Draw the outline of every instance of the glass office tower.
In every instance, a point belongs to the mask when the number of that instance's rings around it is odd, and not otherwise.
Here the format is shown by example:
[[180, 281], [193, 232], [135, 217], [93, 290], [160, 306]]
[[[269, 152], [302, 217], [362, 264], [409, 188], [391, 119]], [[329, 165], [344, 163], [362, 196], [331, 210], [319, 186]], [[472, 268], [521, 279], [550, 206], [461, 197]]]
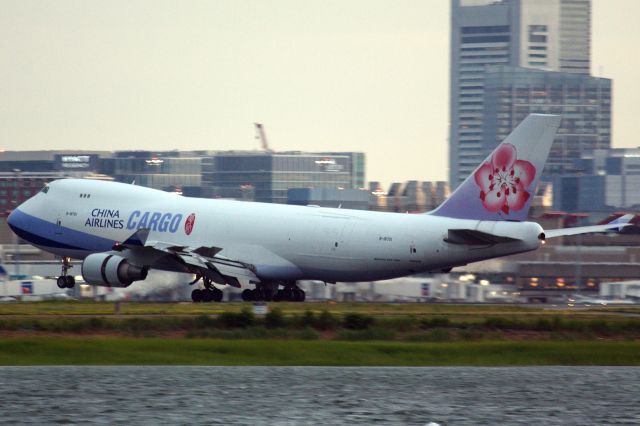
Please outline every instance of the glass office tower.
[[450, 184], [453, 189], [467, 177], [484, 158], [486, 141], [483, 140], [485, 74], [487, 67], [501, 65], [588, 75], [590, 68], [590, 32], [591, 10], [590, 0], [452, 0], [451, 26], [450, 125], [449, 145]]
[[611, 99], [612, 83], [610, 79], [592, 77], [588, 75], [546, 71], [516, 67], [496, 66], [487, 68], [485, 73], [483, 102], [484, 110], [482, 131], [481, 156], [485, 157], [530, 113], [558, 114], [562, 116], [561, 124], [553, 144], [545, 169], [546, 177], [557, 174], [574, 173], [576, 160], [596, 149], [608, 149], [611, 145]]

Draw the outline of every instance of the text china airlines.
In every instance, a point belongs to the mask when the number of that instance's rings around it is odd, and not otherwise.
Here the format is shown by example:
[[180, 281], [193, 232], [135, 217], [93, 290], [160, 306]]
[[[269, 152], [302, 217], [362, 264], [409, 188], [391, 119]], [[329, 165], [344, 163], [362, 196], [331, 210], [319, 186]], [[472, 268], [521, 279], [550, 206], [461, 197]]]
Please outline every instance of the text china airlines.
[[136, 210], [131, 213], [126, 220], [121, 215], [119, 210], [105, 209], [96, 208], [91, 211], [91, 215], [85, 220], [85, 227], [122, 229], [125, 228], [131, 230], [143, 228], [149, 229], [153, 231], [175, 233], [178, 229], [183, 218], [182, 214], [165, 213], [145, 211], [143, 212]]

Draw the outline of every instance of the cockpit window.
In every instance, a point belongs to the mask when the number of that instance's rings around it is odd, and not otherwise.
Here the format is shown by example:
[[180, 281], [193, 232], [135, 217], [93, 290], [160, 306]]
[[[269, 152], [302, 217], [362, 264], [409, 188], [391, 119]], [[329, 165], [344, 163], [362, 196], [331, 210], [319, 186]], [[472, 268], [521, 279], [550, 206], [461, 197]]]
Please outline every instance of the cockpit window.
[[41, 189], [40, 193], [41, 192], [46, 194], [49, 190], [49, 187], [50, 186], [46, 185]]

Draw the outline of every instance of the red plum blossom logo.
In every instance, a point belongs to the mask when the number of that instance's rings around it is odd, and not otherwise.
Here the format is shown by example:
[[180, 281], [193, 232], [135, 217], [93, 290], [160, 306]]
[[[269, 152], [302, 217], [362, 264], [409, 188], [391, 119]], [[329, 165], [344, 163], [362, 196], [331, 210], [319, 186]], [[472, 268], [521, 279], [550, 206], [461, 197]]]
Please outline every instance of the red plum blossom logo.
[[187, 218], [185, 222], [185, 226], [184, 227], [186, 235], [190, 235], [193, 229], [195, 222], [195, 213], [191, 213]]
[[517, 152], [515, 147], [508, 143], [503, 143], [493, 154], [490, 162], [484, 162], [474, 174], [475, 181], [481, 190], [479, 195], [484, 207], [487, 211], [494, 212], [503, 211], [506, 215], [511, 211], [517, 211], [522, 209], [531, 195], [527, 190], [528, 186], [532, 183], [536, 175], [536, 169], [529, 161], [517, 159]]

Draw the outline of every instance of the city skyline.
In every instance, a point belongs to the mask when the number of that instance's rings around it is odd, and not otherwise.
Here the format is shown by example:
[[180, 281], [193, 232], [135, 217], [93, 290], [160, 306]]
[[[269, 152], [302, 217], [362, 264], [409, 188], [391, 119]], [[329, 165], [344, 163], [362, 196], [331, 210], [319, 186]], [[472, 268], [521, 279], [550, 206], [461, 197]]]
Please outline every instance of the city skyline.
[[[0, 25], [3, 76], [0, 87], [5, 102], [0, 107], [0, 148], [7, 150], [42, 149], [166, 150], [171, 149], [260, 149], [260, 143], [254, 137], [253, 121], [263, 122], [274, 151], [364, 151], [367, 155], [367, 180], [391, 181], [447, 179], [450, 1], [396, 3], [384, 1], [302, 2], [284, 0], [267, 2], [193, 2], [179, 8], [173, 2], [113, 2], [103, 10], [98, 2], [58, 2], [50, 4], [4, 1]], [[640, 5], [630, 0], [592, 0], [592, 75], [613, 78], [613, 147], [635, 147], [634, 102], [638, 92], [634, 74], [640, 67], [640, 58], [628, 54], [640, 38], [633, 22]]]

